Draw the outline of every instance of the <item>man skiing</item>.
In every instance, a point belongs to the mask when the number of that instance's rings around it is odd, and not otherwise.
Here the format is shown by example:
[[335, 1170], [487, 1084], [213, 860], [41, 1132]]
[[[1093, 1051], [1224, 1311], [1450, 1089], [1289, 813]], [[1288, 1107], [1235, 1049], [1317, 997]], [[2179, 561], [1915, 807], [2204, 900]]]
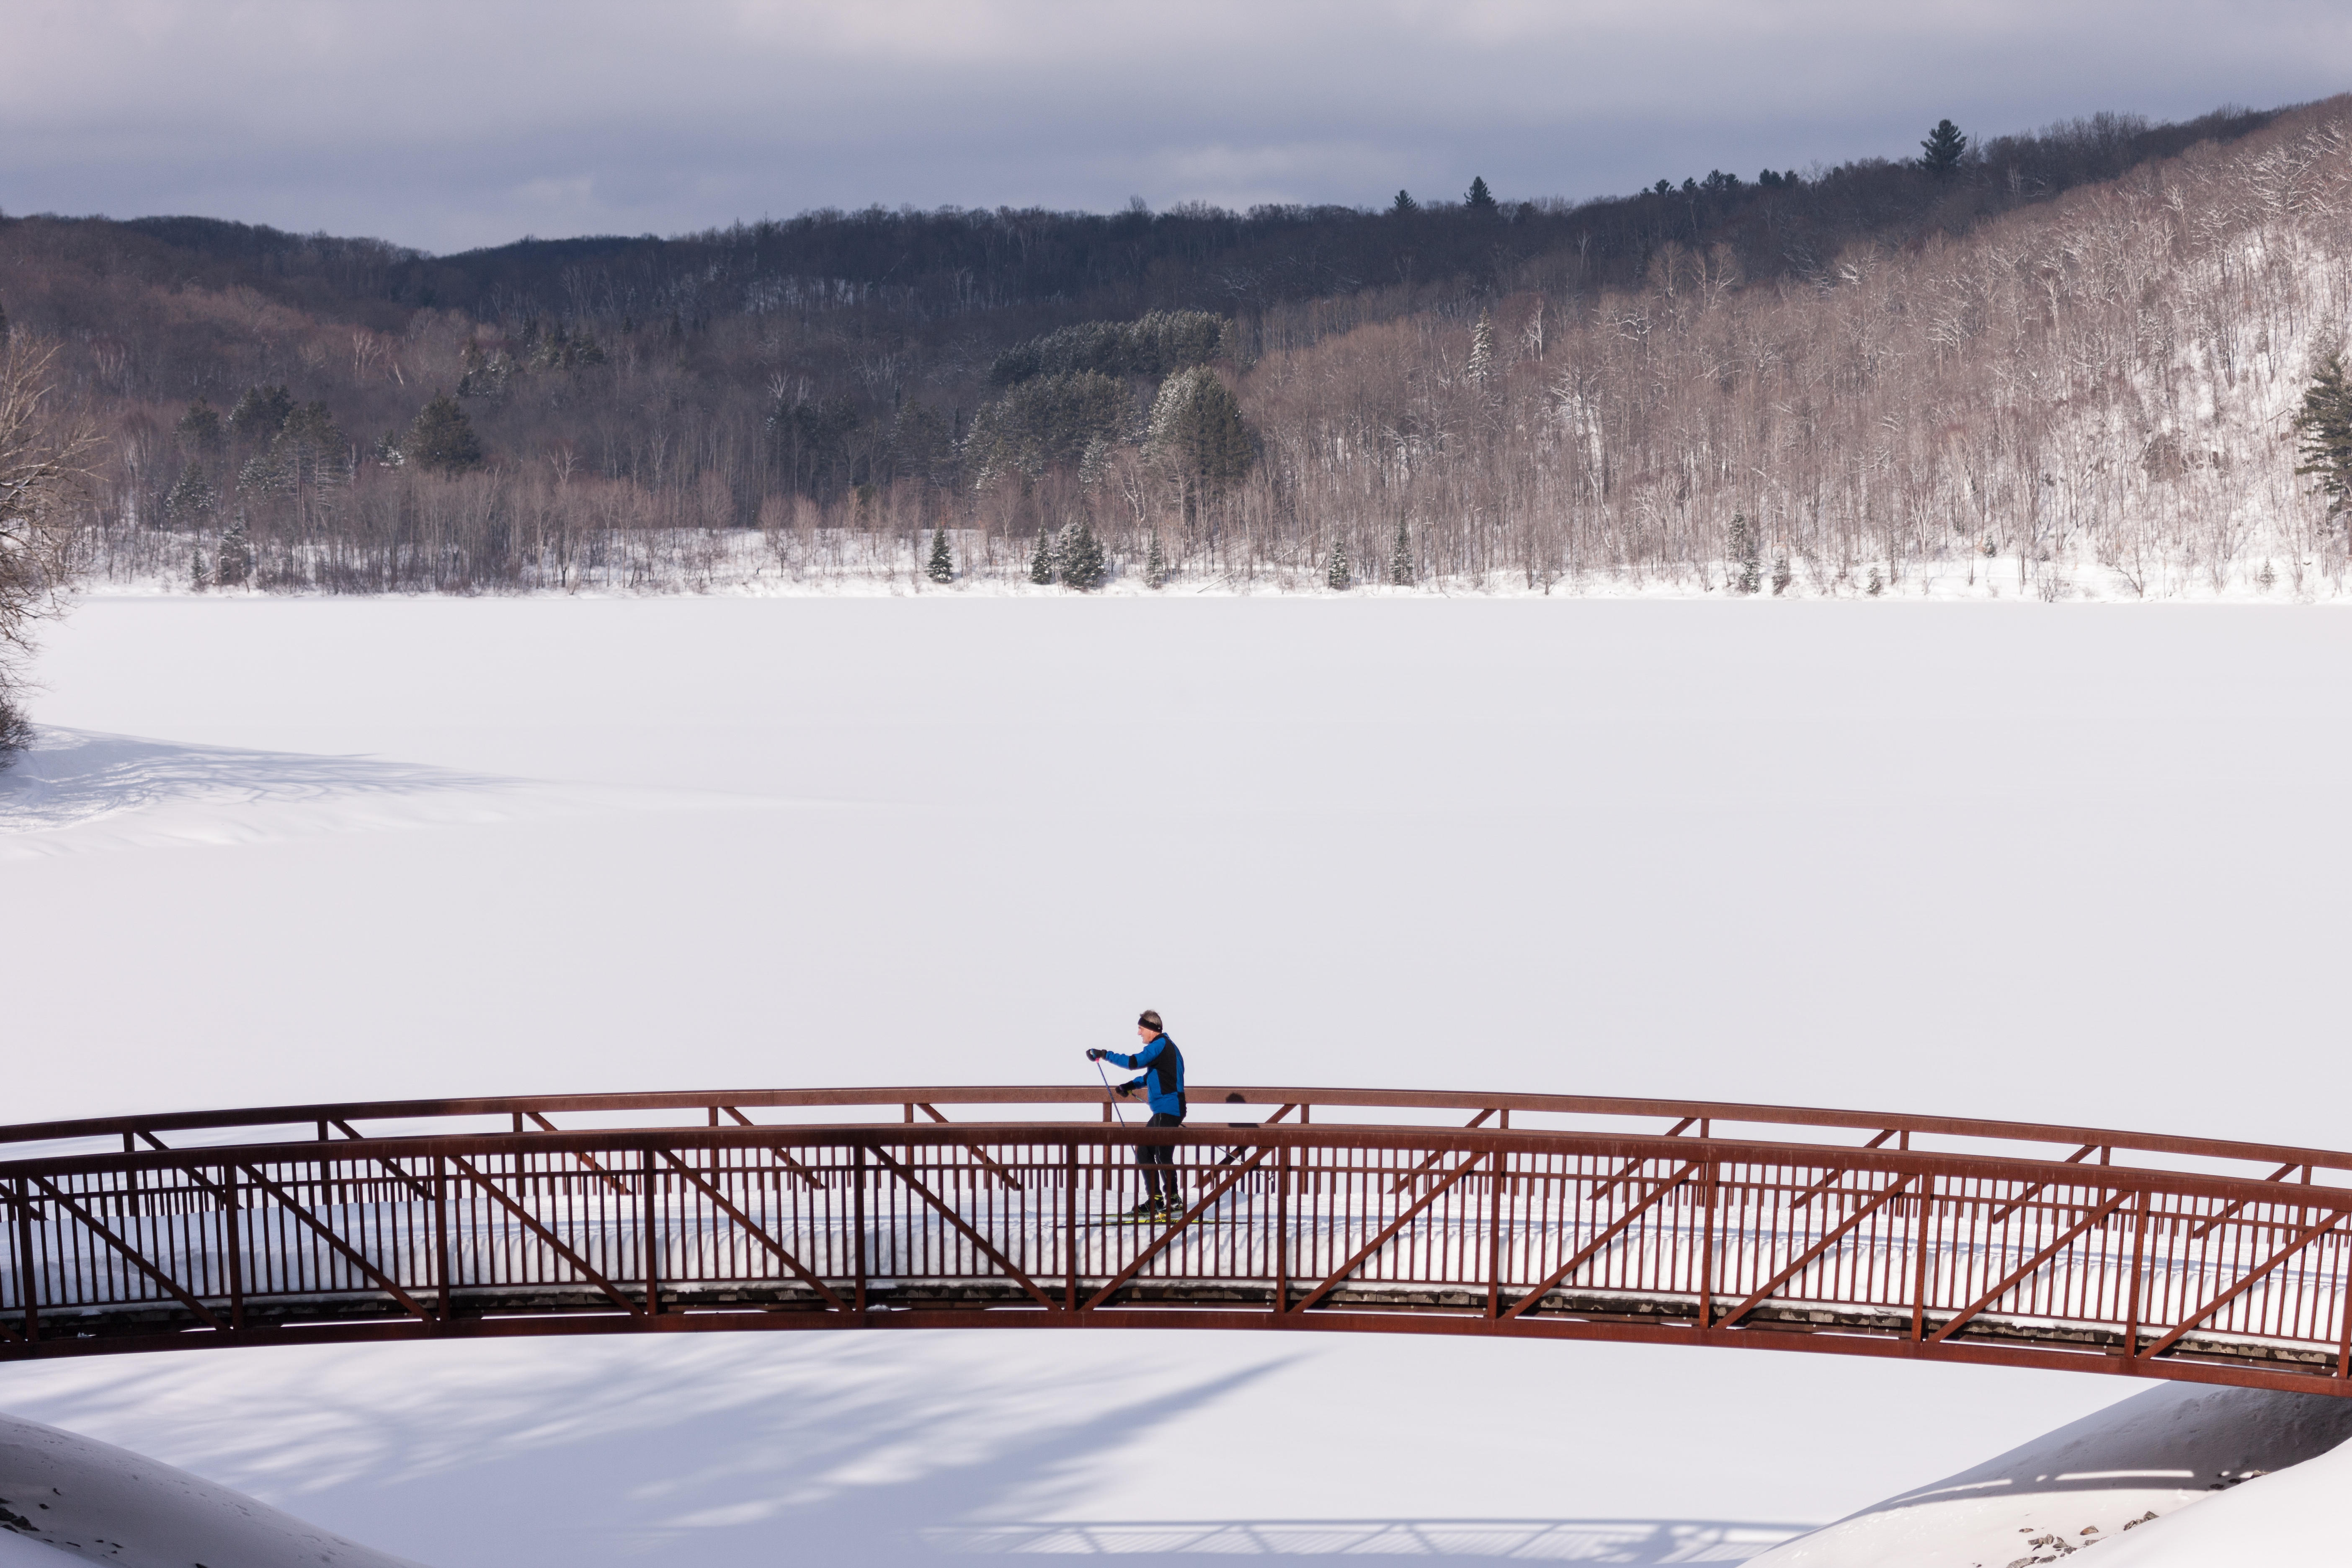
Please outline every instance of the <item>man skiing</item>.
[[[1090, 1061], [1108, 1061], [1143, 1074], [1114, 1089], [1123, 1098], [1140, 1087], [1145, 1087], [1151, 1113], [1147, 1125], [1153, 1128], [1182, 1126], [1186, 1114], [1183, 1062], [1175, 1042], [1165, 1033], [1158, 1012], [1147, 1009], [1139, 1016], [1137, 1029], [1142, 1046], [1131, 1055], [1090, 1048], [1087, 1054]], [[1129, 1217], [1141, 1219], [1168, 1217], [1180, 1208], [1180, 1183], [1173, 1166], [1173, 1145], [1138, 1145], [1135, 1155], [1146, 1185], [1146, 1198], [1129, 1212]]]

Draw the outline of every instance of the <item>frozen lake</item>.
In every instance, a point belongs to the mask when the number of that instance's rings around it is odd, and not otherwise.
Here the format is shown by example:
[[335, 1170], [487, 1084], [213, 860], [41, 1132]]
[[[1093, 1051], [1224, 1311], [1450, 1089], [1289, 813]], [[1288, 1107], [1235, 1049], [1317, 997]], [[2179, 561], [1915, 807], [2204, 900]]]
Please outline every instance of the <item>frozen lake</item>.
[[[0, 878], [10, 921], [11, 1119], [317, 1098], [776, 1084], [1078, 1080], [1155, 1005], [1202, 1079], [1689, 1096], [1922, 1110], [2340, 1146], [2340, 1006], [2350, 619], [2328, 608], [1276, 600], [965, 601], [921, 600], [497, 601], [93, 600], [50, 635], [35, 709], [50, 742], [0, 785]], [[1637, 1561], [1721, 1559], [1949, 1470], [2133, 1392], [2092, 1377], [1630, 1348], [1167, 1334], [781, 1337], [323, 1350], [0, 1369], [0, 1407], [139, 1448], [437, 1568], [563, 1555], [581, 1563], [762, 1559], [830, 1542], [884, 1562], [1092, 1549], [1187, 1559], [1235, 1550], [1572, 1556], [1608, 1542]]]

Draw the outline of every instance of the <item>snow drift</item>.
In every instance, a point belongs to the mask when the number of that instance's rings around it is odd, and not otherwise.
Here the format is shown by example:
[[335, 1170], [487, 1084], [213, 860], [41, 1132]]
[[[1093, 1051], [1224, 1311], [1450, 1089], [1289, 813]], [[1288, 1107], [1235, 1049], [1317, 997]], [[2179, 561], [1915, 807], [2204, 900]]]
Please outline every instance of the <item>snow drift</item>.
[[29, 1420], [0, 1415], [0, 1564], [7, 1568], [36, 1568], [60, 1561], [45, 1547], [134, 1568], [416, 1568], [414, 1563], [352, 1542], [236, 1491], [127, 1450]]

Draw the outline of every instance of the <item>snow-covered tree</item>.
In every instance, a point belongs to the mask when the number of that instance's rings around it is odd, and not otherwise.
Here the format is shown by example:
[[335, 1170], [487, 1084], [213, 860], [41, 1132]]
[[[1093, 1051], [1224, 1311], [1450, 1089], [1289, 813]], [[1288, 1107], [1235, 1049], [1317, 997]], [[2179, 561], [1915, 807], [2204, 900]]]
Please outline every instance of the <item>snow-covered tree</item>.
[[1413, 549], [1407, 521], [1401, 518], [1396, 528], [1389, 560], [1390, 580], [1393, 585], [1411, 586], [1415, 579], [1415, 562]]
[[926, 574], [932, 582], [942, 584], [951, 582], [956, 574], [949, 542], [943, 526], [935, 529], [926, 566]]
[[241, 515], [234, 520], [220, 537], [215, 579], [223, 586], [242, 586], [250, 576], [254, 566], [254, 555], [245, 518]]
[[1488, 314], [1483, 310], [1473, 329], [1471, 347], [1466, 367], [1467, 377], [1473, 385], [1485, 387], [1492, 373], [1495, 347], [1493, 328]]
[[1731, 579], [1731, 584], [1737, 593], [1753, 595], [1760, 587], [1760, 552], [1755, 529], [1743, 515], [1736, 514], [1727, 531], [1727, 552], [1728, 560], [1738, 570]]
[[30, 726], [16, 699], [19, 661], [33, 651], [32, 625], [59, 613], [73, 574], [72, 532], [79, 520], [75, 515], [88, 476], [86, 465], [98, 442], [86, 428], [64, 428], [50, 412], [54, 352], [21, 335], [0, 338], [0, 766], [5, 765], [30, 742]]
[[1325, 574], [1327, 586], [1335, 591], [1347, 591], [1352, 584], [1352, 565], [1344, 537], [1335, 533], [1326, 560]]
[[1159, 536], [1156, 531], [1150, 535], [1145, 569], [1145, 581], [1148, 587], [1156, 590], [1164, 587], [1168, 575], [1167, 563]]
[[1051, 530], [1041, 525], [1028, 574], [1029, 582], [1038, 585], [1051, 585], [1057, 580], [1058, 563]]
[[1060, 580], [1066, 585], [1085, 591], [1099, 586], [1106, 574], [1108, 565], [1104, 550], [1087, 521], [1081, 519], [1066, 529], [1060, 546]]

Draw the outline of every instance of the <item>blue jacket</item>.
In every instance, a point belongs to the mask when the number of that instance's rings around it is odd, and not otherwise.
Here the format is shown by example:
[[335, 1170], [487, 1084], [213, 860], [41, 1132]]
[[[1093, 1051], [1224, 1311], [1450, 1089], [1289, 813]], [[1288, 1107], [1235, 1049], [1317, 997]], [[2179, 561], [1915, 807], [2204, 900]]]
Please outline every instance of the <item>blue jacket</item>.
[[1182, 1117], [1185, 1110], [1183, 1098], [1184, 1079], [1182, 1059], [1174, 1041], [1163, 1032], [1134, 1054], [1104, 1053], [1107, 1060], [1129, 1069], [1144, 1069], [1144, 1075], [1118, 1087], [1127, 1090], [1148, 1083], [1148, 1100], [1152, 1112]]

